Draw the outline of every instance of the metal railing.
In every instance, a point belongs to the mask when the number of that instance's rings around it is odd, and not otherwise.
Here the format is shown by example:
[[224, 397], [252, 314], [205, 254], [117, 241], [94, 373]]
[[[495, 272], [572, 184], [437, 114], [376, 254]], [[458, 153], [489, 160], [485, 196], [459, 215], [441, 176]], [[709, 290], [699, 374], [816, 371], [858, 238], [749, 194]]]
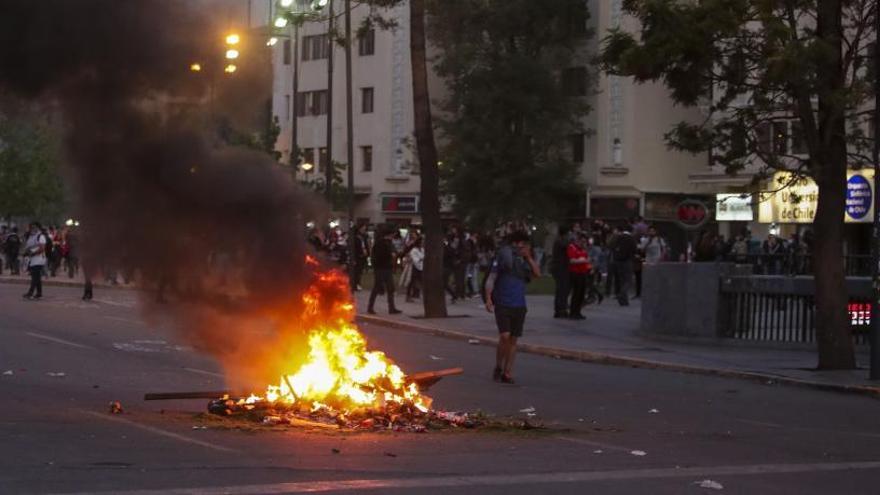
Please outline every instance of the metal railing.
[[[756, 275], [813, 275], [813, 255], [795, 254], [780, 254], [776, 255], [762, 254], [750, 254], [744, 255], [726, 254], [721, 261], [731, 262], [741, 265], [752, 265], [752, 273]], [[844, 255], [844, 263], [845, 275], [849, 277], [864, 277], [871, 276], [871, 255]]]
[[[723, 279], [721, 284], [723, 329], [723, 337], [749, 341], [814, 343], [816, 338], [815, 301], [812, 277], [758, 276], [739, 276]], [[870, 323], [870, 295], [865, 293], [863, 281], [848, 280], [850, 295], [848, 309], [854, 343], [858, 345], [868, 345]]]

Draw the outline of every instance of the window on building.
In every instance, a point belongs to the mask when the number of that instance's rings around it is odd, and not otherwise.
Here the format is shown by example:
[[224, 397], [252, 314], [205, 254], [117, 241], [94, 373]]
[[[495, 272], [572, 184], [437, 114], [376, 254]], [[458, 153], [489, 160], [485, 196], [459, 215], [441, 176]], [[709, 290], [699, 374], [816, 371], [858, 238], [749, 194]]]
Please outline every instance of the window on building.
[[572, 153], [572, 162], [577, 163], [583, 163], [585, 159], [585, 135], [581, 133], [570, 135], [570, 141]]
[[372, 160], [373, 150], [372, 146], [362, 146], [361, 149], [362, 172], [372, 172]]
[[772, 123], [773, 145], [773, 151], [775, 154], [782, 155], [787, 154], [788, 150], [788, 139], [789, 135], [788, 130], [788, 121], [776, 121]]
[[587, 71], [586, 67], [574, 67], [563, 70], [562, 83], [564, 93], [569, 96], [586, 96], [587, 92]]
[[568, 18], [568, 26], [571, 35], [580, 36], [585, 36], [588, 32], [587, 22], [589, 17], [586, 0], [580, 0], [582, 1], [572, 2], [569, 7]]
[[288, 93], [288, 95], [285, 95], [285, 120], [290, 122], [291, 118], [291, 97]]
[[286, 39], [283, 43], [283, 65], [290, 65], [291, 61], [291, 39]]
[[374, 109], [374, 90], [371, 86], [370, 88], [361, 88], [361, 93], [362, 113], [366, 114], [373, 113]]
[[330, 49], [329, 40], [327, 34], [304, 36], [302, 40], [301, 59], [304, 61], [324, 59], [328, 58]]
[[796, 155], [803, 155], [807, 154], [807, 148], [802, 124], [798, 121], [791, 121], [790, 133], [791, 135], [791, 154]]
[[375, 29], [369, 29], [360, 34], [358, 42], [359, 42], [358, 51], [360, 56], [365, 56], [374, 55], [375, 49]]
[[329, 103], [329, 96], [327, 90], [311, 91], [312, 97], [311, 105], [312, 115], [325, 115], [328, 113]]
[[317, 168], [320, 173], [326, 173], [326, 168], [328, 164], [328, 156], [326, 147], [321, 147], [323, 148], [319, 148], [318, 157], [318, 164]]
[[309, 92], [299, 92], [296, 96], [295, 107], [296, 105], [296, 113], [297, 117], [301, 117], [305, 116], [309, 114]]

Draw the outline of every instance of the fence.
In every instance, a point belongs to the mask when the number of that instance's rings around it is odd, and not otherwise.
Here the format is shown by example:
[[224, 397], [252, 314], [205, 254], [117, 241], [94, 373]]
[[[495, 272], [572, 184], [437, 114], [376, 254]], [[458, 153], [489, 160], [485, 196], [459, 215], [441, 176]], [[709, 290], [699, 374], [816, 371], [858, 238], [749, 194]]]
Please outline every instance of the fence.
[[[781, 254], [777, 255], [761, 254], [737, 255], [727, 254], [723, 261], [731, 262], [741, 265], [751, 266], [753, 275], [809, 275], [813, 273], [813, 260], [811, 255], [795, 254]], [[844, 263], [845, 275], [849, 277], [864, 277], [871, 276], [871, 255], [844, 255]]]
[[[754, 341], [791, 342], [810, 343], [815, 342], [815, 284], [812, 277], [766, 276], [743, 276], [721, 277], [721, 336], [729, 338]], [[848, 309], [854, 343], [858, 345], [868, 344], [870, 328], [871, 289], [869, 278], [847, 278], [847, 289], [850, 296]]]

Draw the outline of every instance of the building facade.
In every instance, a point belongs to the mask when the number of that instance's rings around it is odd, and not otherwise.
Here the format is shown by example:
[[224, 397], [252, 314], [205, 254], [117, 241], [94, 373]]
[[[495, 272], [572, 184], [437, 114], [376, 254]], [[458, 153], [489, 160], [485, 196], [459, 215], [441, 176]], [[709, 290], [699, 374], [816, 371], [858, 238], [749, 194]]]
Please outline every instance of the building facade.
[[[676, 107], [661, 84], [634, 84], [631, 79], [601, 74], [595, 79], [596, 85], [585, 94], [593, 110], [582, 121], [589, 134], [572, 136], [572, 159], [580, 164], [586, 188], [580, 216], [625, 221], [639, 214], [655, 222], [675, 223], [677, 207], [684, 200], [715, 200], [700, 184], [689, 179], [708, 167], [708, 158], [668, 150], [662, 136], [677, 121], [702, 118], [698, 110]], [[373, 222], [418, 222], [419, 177], [414, 162], [413, 116], [407, 4], [386, 13], [398, 23], [394, 30], [376, 30], [357, 40], [353, 46], [354, 126], [356, 219]], [[326, 23], [306, 23], [299, 31], [299, 42], [292, 41], [293, 29], [289, 27], [273, 48], [274, 85], [273, 110], [282, 129], [276, 148], [290, 160], [293, 119], [297, 119], [297, 140], [305, 161], [317, 165], [309, 171], [299, 170], [298, 177], [309, 182], [323, 176], [321, 167], [326, 166], [327, 62]], [[621, 10], [621, 0], [589, 0], [589, 26], [596, 34], [582, 48], [583, 67], [561, 68], [585, 76], [596, 71], [589, 62], [598, 50], [603, 35], [609, 28], [630, 23]], [[333, 48], [335, 75], [332, 91], [333, 135], [332, 160], [346, 162], [344, 51], [337, 45]], [[298, 95], [293, 94], [294, 56], [299, 57]], [[366, 12], [366, 7], [355, 7], [353, 25], [358, 26]], [[436, 100], [443, 86], [434, 81], [432, 98]]]

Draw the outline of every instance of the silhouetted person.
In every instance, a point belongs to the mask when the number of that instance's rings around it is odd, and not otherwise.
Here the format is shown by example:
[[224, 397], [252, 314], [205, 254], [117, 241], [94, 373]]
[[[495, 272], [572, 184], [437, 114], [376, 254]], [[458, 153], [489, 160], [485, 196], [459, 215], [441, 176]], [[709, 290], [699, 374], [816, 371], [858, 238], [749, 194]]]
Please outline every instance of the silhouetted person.
[[393, 232], [387, 230], [375, 243], [372, 251], [371, 260], [374, 271], [375, 281], [369, 297], [368, 314], [375, 314], [374, 308], [375, 300], [379, 293], [380, 289], [384, 289], [388, 303], [388, 309], [390, 314], [397, 314], [401, 312], [395, 307], [394, 296], [394, 283], [392, 271], [394, 265], [395, 253], [392, 243]]

